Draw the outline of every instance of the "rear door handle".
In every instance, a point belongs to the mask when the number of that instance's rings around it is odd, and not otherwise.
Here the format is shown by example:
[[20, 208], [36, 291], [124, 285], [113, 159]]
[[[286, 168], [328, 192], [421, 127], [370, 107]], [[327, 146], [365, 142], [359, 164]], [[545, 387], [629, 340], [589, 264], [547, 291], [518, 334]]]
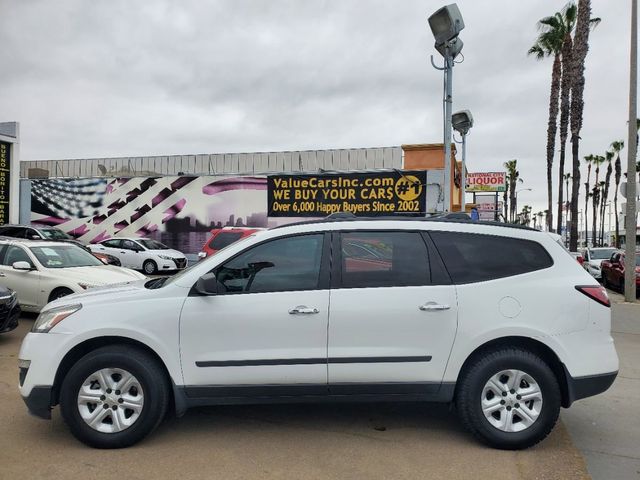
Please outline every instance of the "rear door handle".
[[428, 302], [424, 304], [419, 306], [419, 310], [424, 311], [440, 311], [449, 310], [451, 306], [444, 304], [438, 304], [434, 302]]
[[298, 314], [315, 314], [319, 313], [319, 309], [315, 308], [308, 307], [304, 305], [299, 305], [289, 310], [289, 314], [295, 315]]

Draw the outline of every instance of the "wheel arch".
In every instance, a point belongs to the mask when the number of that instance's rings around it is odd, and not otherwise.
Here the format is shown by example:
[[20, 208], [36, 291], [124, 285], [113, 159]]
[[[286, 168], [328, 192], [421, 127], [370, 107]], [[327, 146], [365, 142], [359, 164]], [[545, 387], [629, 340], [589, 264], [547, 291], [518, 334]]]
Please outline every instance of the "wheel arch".
[[[561, 405], [566, 408], [571, 405], [571, 398], [566, 368], [554, 350], [543, 342], [529, 337], [517, 336], [503, 336], [505, 337], [496, 338], [486, 342], [479, 346], [469, 354], [459, 370], [458, 379], [462, 374], [476, 358], [486, 352], [495, 350], [504, 347], [514, 347], [521, 348], [537, 355], [550, 367], [556, 378], [560, 387], [562, 400]], [[454, 399], [457, 392], [457, 386], [454, 395]]]
[[73, 293], [77, 293], [74, 289], [67, 285], [59, 285], [55, 287], [50, 289], [46, 295], [47, 300], [45, 303], [45, 305], [53, 300], [52, 298], [55, 292], [59, 291], [60, 290], [68, 290], [72, 292], [73, 295]]
[[76, 362], [90, 352], [98, 348], [113, 345], [128, 345], [139, 349], [151, 355], [158, 363], [162, 368], [172, 386], [170, 394], [171, 407], [175, 409], [175, 393], [176, 389], [175, 384], [167, 366], [163, 360], [157, 352], [147, 345], [137, 340], [127, 337], [126, 336], [108, 336], [94, 337], [86, 340], [76, 345], [67, 352], [59, 364], [55, 374], [52, 395], [52, 404], [55, 405], [59, 403], [60, 388], [66, 375]]

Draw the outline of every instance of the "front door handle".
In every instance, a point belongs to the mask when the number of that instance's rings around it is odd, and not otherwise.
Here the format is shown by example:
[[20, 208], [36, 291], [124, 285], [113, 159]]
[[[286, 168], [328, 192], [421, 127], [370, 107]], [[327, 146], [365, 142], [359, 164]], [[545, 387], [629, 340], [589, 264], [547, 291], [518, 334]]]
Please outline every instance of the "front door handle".
[[304, 305], [299, 305], [289, 310], [289, 314], [295, 315], [298, 314], [315, 314], [319, 313], [319, 309], [315, 308], [308, 307]]
[[428, 302], [424, 304], [419, 306], [419, 310], [424, 311], [442, 311], [450, 309], [450, 306], [445, 304], [438, 304], [434, 302]]

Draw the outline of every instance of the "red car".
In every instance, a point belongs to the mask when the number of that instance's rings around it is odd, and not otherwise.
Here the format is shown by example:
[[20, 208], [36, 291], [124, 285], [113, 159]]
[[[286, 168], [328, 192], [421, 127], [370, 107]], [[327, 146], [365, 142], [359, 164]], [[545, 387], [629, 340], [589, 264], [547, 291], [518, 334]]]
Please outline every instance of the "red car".
[[214, 254], [218, 251], [233, 243], [254, 233], [264, 229], [260, 228], [238, 227], [223, 227], [225, 228], [211, 230], [211, 236], [205, 243], [201, 252], [198, 253], [198, 257], [202, 259], [206, 258]]
[[[613, 253], [609, 260], [603, 260], [601, 264], [602, 282], [605, 287], [618, 289], [620, 292], [624, 292], [624, 271], [625, 253], [621, 251]], [[636, 253], [635, 266], [636, 291], [639, 293], [640, 283], [640, 253]]]

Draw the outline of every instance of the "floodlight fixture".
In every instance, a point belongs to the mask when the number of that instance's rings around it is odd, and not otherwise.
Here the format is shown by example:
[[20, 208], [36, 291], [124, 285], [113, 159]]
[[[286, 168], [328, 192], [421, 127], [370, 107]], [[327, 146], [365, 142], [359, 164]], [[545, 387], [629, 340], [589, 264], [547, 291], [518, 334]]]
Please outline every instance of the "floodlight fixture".
[[461, 13], [456, 4], [450, 4], [439, 9], [428, 18], [428, 21], [437, 45], [443, 44], [452, 40], [464, 29], [464, 22]]
[[465, 136], [473, 126], [473, 116], [469, 110], [463, 110], [453, 113], [452, 118], [452, 128], [462, 135]]

